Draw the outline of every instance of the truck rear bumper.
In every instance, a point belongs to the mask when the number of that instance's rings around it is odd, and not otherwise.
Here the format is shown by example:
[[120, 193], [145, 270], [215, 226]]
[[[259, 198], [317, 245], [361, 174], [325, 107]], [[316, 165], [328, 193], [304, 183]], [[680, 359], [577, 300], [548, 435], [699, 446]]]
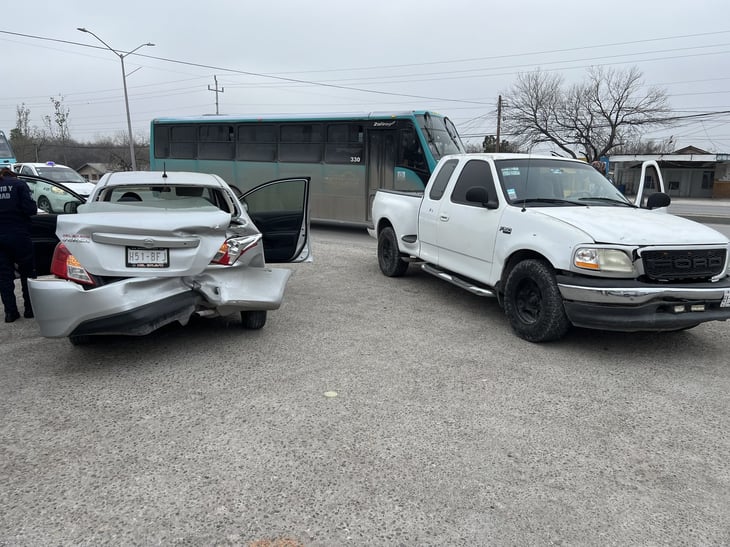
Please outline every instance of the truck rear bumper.
[[579, 279], [558, 275], [558, 286], [563, 298], [566, 315], [575, 326], [620, 331], [651, 331], [676, 330], [693, 326], [703, 322], [730, 319], [730, 277], [715, 283], [660, 285], [643, 284], [634, 280]]

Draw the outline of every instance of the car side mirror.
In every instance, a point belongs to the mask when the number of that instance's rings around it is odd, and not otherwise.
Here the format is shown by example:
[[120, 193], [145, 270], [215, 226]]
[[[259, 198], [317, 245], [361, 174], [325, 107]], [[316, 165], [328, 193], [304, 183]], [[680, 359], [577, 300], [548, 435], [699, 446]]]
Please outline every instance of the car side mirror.
[[64, 213], [70, 214], [74, 214], [77, 213], [78, 205], [79, 207], [79, 202], [75, 201], [70, 201], [72, 202], [68, 202], [64, 203]]
[[653, 209], [667, 207], [671, 204], [671, 199], [669, 195], [665, 193], [661, 192], [657, 192], [648, 196], [646, 204], [647, 209]]
[[498, 205], [495, 201], [490, 201], [486, 188], [482, 187], [472, 187], [467, 190], [465, 197], [466, 201], [471, 202], [480, 203], [484, 207], [488, 209], [496, 209]]

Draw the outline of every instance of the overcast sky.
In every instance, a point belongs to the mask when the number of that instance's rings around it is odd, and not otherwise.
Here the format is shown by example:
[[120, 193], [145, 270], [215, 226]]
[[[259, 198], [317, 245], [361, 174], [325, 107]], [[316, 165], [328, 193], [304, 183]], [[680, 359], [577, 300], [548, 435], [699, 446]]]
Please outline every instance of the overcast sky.
[[[155, 44], [125, 58], [131, 117], [135, 134], [147, 137], [152, 117], [205, 114], [216, 112], [214, 76], [223, 92], [218, 95], [220, 113], [233, 114], [372, 111], [430, 109], [449, 116], [466, 138], [495, 133], [497, 97], [513, 84], [518, 73], [537, 69], [557, 71], [570, 82], [582, 80], [589, 65], [638, 66], [647, 85], [658, 85], [667, 91], [672, 109], [679, 115], [730, 110], [730, 3], [726, 0], [616, 0], [601, 3], [593, 1], [379, 0], [360, 2], [313, 0], [212, 0], [194, 2], [186, 0], [66, 1], [25, 0], [4, 4], [0, 36], [3, 70], [0, 98], [0, 128], [7, 133], [16, 125], [16, 108], [23, 103], [31, 110], [31, 125], [43, 127], [43, 117], [53, 113], [50, 97], [62, 96], [69, 113], [70, 136], [82, 142], [127, 133], [120, 59], [90, 35], [75, 29], [85, 27], [119, 52], [127, 52], [148, 41]], [[653, 138], [673, 137], [676, 148], [692, 145], [714, 152], [730, 153], [730, 117], [726, 114], [687, 122], [647, 135]]]

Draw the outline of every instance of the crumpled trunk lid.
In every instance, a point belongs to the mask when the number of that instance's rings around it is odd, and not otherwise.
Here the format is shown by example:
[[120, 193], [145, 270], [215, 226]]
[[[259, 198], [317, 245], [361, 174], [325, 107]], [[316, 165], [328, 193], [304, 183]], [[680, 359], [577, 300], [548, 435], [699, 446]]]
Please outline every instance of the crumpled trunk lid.
[[139, 206], [99, 203], [86, 205], [84, 212], [58, 216], [56, 235], [89, 273], [102, 276], [141, 277], [175, 277], [199, 274], [207, 267], [226, 238], [231, 216], [213, 206], [191, 210], [166, 210], [162, 212]]

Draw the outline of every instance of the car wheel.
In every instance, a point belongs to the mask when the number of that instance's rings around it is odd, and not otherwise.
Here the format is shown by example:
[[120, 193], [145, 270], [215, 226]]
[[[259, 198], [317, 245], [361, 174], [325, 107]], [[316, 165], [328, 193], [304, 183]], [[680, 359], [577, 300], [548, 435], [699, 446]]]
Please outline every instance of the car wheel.
[[42, 210], [48, 213], [53, 213], [53, 211], [50, 202], [47, 197], [43, 196], [40, 196], [37, 201], [37, 207]]
[[261, 329], [265, 325], [267, 317], [267, 311], [263, 310], [258, 310], [254, 311], [241, 311], [241, 315], [242, 325], [245, 329]]
[[395, 233], [392, 227], [386, 227], [378, 234], [378, 245], [377, 250], [379, 266], [383, 274], [389, 277], [399, 277], [405, 274], [408, 268], [409, 264], [401, 258], [401, 254], [399, 250]]
[[532, 342], [545, 342], [559, 339], [566, 334], [570, 326], [552, 268], [543, 260], [529, 259], [517, 264], [509, 274], [505, 285], [504, 296], [505, 313], [513, 329], [519, 337]]
[[87, 345], [91, 343], [92, 339], [91, 335], [73, 335], [69, 336], [69, 340], [72, 345], [77, 346]]

